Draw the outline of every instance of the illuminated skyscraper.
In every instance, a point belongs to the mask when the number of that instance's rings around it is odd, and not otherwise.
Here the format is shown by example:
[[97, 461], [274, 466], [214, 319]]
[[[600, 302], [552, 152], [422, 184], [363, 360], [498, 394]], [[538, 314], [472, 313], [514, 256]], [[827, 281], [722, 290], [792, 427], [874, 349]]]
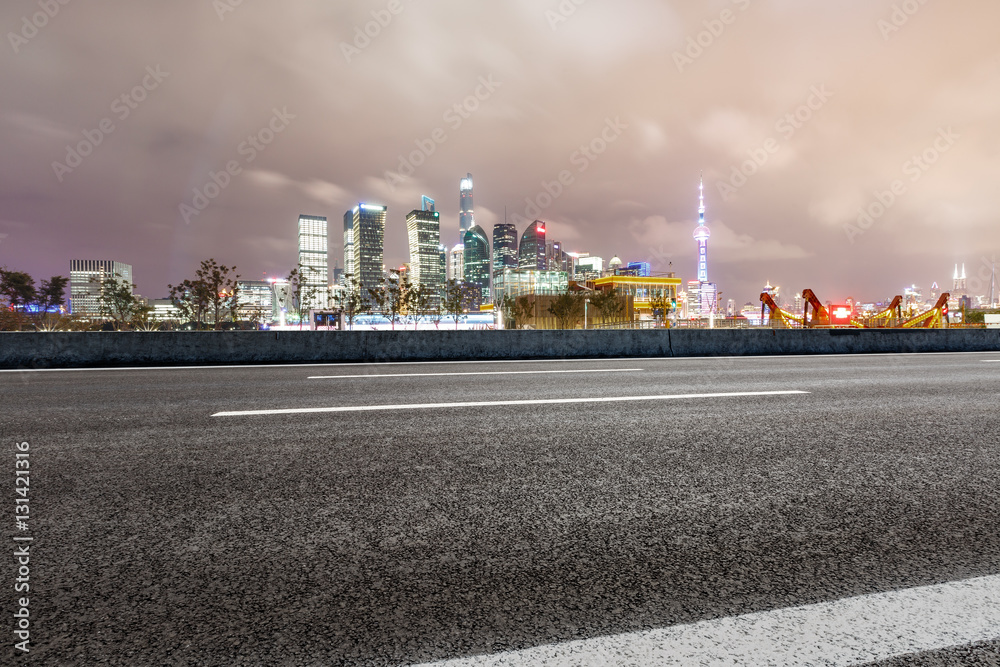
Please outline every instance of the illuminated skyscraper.
[[383, 256], [385, 227], [388, 207], [361, 203], [353, 211], [353, 270], [362, 290], [378, 288], [381, 284], [384, 260]]
[[474, 293], [474, 303], [479, 304], [490, 303], [490, 269], [491, 263], [489, 242], [485, 230], [477, 225], [464, 233], [464, 278], [466, 283]]
[[100, 316], [101, 306], [102, 283], [109, 279], [114, 279], [125, 285], [130, 293], [132, 292], [133, 276], [133, 269], [132, 265], [106, 260], [71, 260], [70, 281], [71, 299], [70, 304], [72, 314], [87, 317], [95, 317]]
[[324, 309], [328, 307], [329, 290], [328, 239], [327, 217], [300, 215], [298, 223], [299, 254], [298, 259], [301, 275], [302, 294], [309, 299], [302, 304], [301, 310]]
[[540, 220], [536, 220], [526, 229], [521, 238], [518, 250], [518, 265], [519, 269], [547, 270], [546, 245], [546, 224]]
[[353, 235], [354, 217], [354, 210], [349, 210], [344, 215], [343, 239], [344, 241], [344, 284], [349, 286], [356, 279], [354, 263], [354, 239]]
[[429, 211], [425, 201], [424, 210], [412, 210], [406, 217], [410, 258], [410, 279], [412, 283], [432, 290], [433, 294], [438, 295], [442, 289], [440, 270], [440, 214], [434, 211], [432, 201]]
[[717, 285], [709, 282], [708, 265], [708, 243], [711, 233], [705, 222], [706, 207], [704, 197], [704, 185], [702, 177], [699, 188], [699, 222], [694, 233], [694, 238], [697, 242], [699, 254], [697, 276], [700, 284], [698, 304], [692, 309], [692, 317], [707, 317], [716, 311], [716, 303]]
[[455, 281], [460, 284], [465, 281], [464, 270], [465, 270], [464, 259], [464, 244], [458, 244], [450, 251], [449, 264], [449, 281]]
[[964, 264], [962, 265], [961, 274], [959, 274], [959, 269], [956, 263], [952, 290], [951, 295], [954, 297], [959, 297], [967, 295], [967, 280], [965, 266]]
[[493, 238], [493, 271], [501, 271], [505, 268], [516, 268], [518, 264], [517, 253], [517, 230], [515, 224], [499, 223], [494, 225]]
[[475, 225], [473, 198], [473, 179], [470, 172], [466, 178], [462, 179], [460, 185], [460, 238]]

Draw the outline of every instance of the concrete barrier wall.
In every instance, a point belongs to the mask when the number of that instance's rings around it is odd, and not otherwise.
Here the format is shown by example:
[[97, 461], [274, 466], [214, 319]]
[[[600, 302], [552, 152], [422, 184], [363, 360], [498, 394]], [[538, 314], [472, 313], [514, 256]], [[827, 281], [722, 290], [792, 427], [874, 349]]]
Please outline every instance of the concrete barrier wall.
[[47, 368], [294, 363], [633, 357], [665, 357], [947, 352], [1000, 351], [1000, 330], [678, 330], [564, 331], [474, 331], [240, 332], [176, 332], [0, 333], [0, 368]]

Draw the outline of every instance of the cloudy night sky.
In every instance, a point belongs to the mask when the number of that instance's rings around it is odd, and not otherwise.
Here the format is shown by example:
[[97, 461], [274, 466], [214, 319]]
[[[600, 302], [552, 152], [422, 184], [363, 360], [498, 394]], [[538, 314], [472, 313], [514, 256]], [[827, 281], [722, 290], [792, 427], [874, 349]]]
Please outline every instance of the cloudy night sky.
[[[685, 280], [695, 278], [698, 177], [704, 172], [710, 243], [710, 277], [727, 298], [753, 302], [768, 279], [789, 294], [812, 286], [823, 300], [886, 298], [912, 283], [949, 287], [955, 262], [966, 262], [973, 292], [986, 259], [1000, 253], [1000, 4], [993, 0], [617, 0], [400, 1], [368, 0], [358, 2], [197, 0], [115, 2], [70, 0], [38, 29], [26, 26], [41, 9], [37, 0], [7, 0], [0, 9], [4, 41], [0, 63], [0, 265], [36, 276], [68, 275], [70, 259], [111, 259], [133, 264], [139, 294], [158, 299], [209, 257], [238, 266], [243, 277], [284, 276], [296, 264], [298, 214], [329, 217], [331, 264], [342, 256], [342, 213], [361, 201], [387, 204], [386, 264], [408, 262], [404, 218], [425, 193], [437, 201], [445, 244], [458, 242], [459, 179], [474, 174], [477, 222], [490, 232], [507, 210], [522, 232], [529, 219], [542, 218], [567, 250], [653, 263], [654, 272], [674, 271]], [[239, 172], [201, 212], [181, 214], [231, 161]], [[284, 129], [259, 151], [245, 142], [273, 124]], [[101, 143], [78, 161], [67, 150], [85, 141], [85, 131]], [[569, 184], [551, 199], [543, 186], [561, 175]], [[858, 225], [862, 207], [882, 214]], [[529, 199], [545, 206], [539, 213], [527, 208]]]

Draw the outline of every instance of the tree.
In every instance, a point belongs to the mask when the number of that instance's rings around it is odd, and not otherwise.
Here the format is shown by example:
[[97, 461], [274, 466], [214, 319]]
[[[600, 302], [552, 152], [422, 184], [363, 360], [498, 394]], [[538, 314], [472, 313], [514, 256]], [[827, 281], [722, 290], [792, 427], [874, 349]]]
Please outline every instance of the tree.
[[497, 305], [503, 315], [504, 328], [509, 329], [519, 329], [524, 327], [534, 314], [534, 301], [526, 296], [515, 298], [509, 295], [502, 296]]
[[98, 285], [100, 290], [99, 301], [99, 311], [101, 316], [110, 320], [117, 332], [127, 326], [133, 319], [141, 306], [140, 299], [132, 293], [136, 286], [124, 278], [122, 274], [117, 273], [92, 278], [91, 283]]
[[391, 269], [388, 276], [382, 278], [379, 288], [369, 288], [368, 291], [373, 303], [378, 309], [381, 315], [389, 319], [393, 329], [404, 313], [408, 312], [413, 296], [413, 287], [407, 276], [397, 269]]
[[64, 318], [66, 301], [65, 291], [69, 282], [68, 278], [61, 276], [54, 276], [47, 280], [43, 280], [37, 295], [37, 303], [38, 311], [35, 317], [35, 328], [46, 331], [55, 331], [68, 324]]
[[38, 298], [34, 280], [28, 273], [0, 269], [0, 296], [4, 297], [13, 311], [23, 311]]
[[236, 272], [236, 266], [228, 267], [217, 263], [214, 259], [201, 261], [201, 266], [196, 272], [196, 281], [203, 283], [208, 302], [208, 308], [213, 316], [213, 325], [216, 330], [221, 328], [223, 312], [228, 311], [231, 320], [235, 322], [239, 299], [239, 276]]
[[335, 306], [343, 311], [345, 317], [348, 323], [349, 329], [353, 331], [354, 321], [359, 315], [371, 312], [372, 307], [367, 291], [363, 290], [359, 281], [348, 276], [346, 289], [336, 296], [334, 300]]
[[162, 322], [153, 316], [154, 308], [148, 305], [140, 304], [133, 314], [130, 324], [132, 328], [138, 331], [149, 332], [156, 331], [160, 329]]
[[[300, 329], [309, 313], [309, 307], [316, 299], [319, 292], [315, 285], [312, 285], [305, 282], [305, 271], [311, 269], [300, 264], [288, 274], [287, 280], [293, 299], [293, 306], [299, 318]], [[325, 308], [327, 304], [321, 304]]]
[[653, 311], [654, 319], [659, 322], [665, 323], [673, 307], [673, 303], [672, 299], [664, 295], [651, 298], [650, 304]]
[[199, 330], [204, 325], [206, 313], [209, 307], [210, 297], [206, 286], [203, 282], [186, 279], [177, 285], [168, 285], [170, 299], [175, 307], [180, 311], [183, 319], [195, 323]]
[[[420, 317], [424, 315], [430, 315], [433, 317], [434, 306], [440, 301], [435, 298], [434, 291], [422, 285], [418, 285], [411, 290], [410, 297], [409, 310], [413, 319], [415, 330], [418, 330]], [[440, 306], [436, 309], [440, 312]]]
[[627, 309], [627, 303], [625, 298], [617, 288], [613, 288], [608, 291], [597, 291], [590, 296], [590, 302], [598, 311], [604, 323], [616, 322], [623, 319]]
[[470, 292], [467, 285], [453, 279], [448, 281], [442, 302], [442, 308], [445, 313], [451, 315], [455, 318], [455, 325], [457, 331], [459, 320], [469, 306], [472, 299]]
[[567, 291], [567, 292], [555, 298], [548, 308], [548, 312], [556, 318], [560, 329], [573, 329], [584, 313], [584, 296], [580, 293], [576, 293]]
[[69, 282], [68, 278], [61, 276], [53, 276], [52, 278], [42, 281], [41, 288], [38, 295], [38, 303], [40, 308], [45, 312], [57, 308], [62, 308], [66, 302], [65, 291]]

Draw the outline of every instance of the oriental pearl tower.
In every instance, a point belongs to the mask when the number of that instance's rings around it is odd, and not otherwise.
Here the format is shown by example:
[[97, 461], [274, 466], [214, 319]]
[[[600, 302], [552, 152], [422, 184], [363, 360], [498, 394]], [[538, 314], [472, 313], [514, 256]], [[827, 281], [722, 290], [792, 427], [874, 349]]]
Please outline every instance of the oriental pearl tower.
[[705, 222], [705, 215], [706, 211], [704, 195], [704, 181], [702, 175], [699, 187], [699, 223], [695, 230], [693, 235], [698, 244], [699, 251], [696, 293], [689, 295], [694, 307], [689, 310], [696, 317], [713, 317], [717, 307], [717, 285], [708, 281], [708, 243], [711, 233]]
[[700, 187], [699, 223], [693, 235], [698, 244], [699, 251], [698, 270], [698, 281], [703, 284], [708, 282], [708, 269], [707, 265], [708, 247], [708, 241], [711, 235], [710, 230], [705, 223], [705, 216], [706, 210], [704, 196], [704, 185], [702, 175]]

